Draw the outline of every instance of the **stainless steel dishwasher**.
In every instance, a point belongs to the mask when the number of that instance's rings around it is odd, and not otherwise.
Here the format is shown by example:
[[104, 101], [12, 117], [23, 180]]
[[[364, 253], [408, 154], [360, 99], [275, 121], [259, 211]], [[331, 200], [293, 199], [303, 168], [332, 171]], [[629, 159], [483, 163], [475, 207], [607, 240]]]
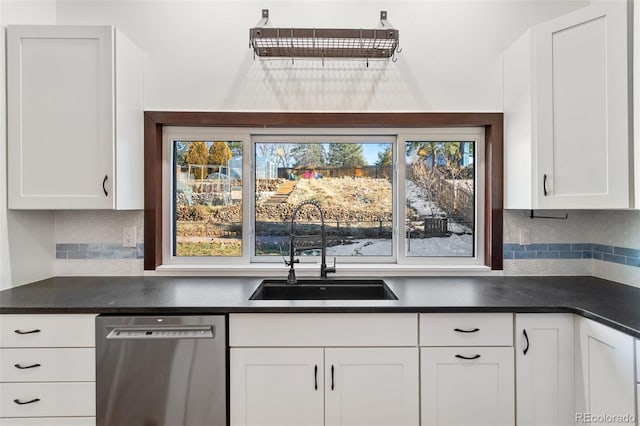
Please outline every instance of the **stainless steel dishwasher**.
[[142, 317], [98, 316], [96, 320], [97, 396], [97, 426], [225, 426], [227, 422], [227, 364], [226, 360], [227, 346], [225, 316], [146, 316]]

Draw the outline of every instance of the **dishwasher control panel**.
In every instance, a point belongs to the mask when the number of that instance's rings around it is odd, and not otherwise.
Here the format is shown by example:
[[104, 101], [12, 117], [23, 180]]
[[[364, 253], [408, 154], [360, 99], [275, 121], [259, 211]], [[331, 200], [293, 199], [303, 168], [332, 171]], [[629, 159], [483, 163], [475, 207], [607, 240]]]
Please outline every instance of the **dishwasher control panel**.
[[112, 329], [107, 335], [107, 339], [188, 339], [211, 338], [215, 338], [215, 330], [214, 326], [207, 326], [203, 327], [148, 327], [144, 328], [122, 327]]

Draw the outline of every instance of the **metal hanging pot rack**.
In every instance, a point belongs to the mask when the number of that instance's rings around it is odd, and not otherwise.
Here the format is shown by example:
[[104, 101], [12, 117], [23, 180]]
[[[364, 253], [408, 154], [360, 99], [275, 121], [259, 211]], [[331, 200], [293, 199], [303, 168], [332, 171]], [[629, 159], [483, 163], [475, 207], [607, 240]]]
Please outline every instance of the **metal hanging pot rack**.
[[374, 29], [341, 29], [319, 28], [287, 28], [270, 26], [268, 9], [263, 9], [261, 19], [254, 28], [250, 28], [250, 46], [253, 50], [254, 57], [269, 58], [301, 58], [355, 58], [367, 59], [367, 64], [369, 59], [390, 59], [396, 63], [396, 55], [402, 51], [399, 45], [399, 30], [393, 28], [387, 20], [387, 11], [381, 11], [379, 27]]

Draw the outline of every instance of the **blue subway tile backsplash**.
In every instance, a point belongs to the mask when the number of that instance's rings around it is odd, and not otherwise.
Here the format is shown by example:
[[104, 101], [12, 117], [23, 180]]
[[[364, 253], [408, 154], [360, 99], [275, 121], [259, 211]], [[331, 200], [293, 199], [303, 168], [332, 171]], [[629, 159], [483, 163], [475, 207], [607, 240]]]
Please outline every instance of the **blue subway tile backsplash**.
[[56, 244], [56, 259], [143, 259], [144, 255], [144, 244], [137, 244], [136, 247], [124, 247], [120, 244], [110, 243], [88, 243], [86, 244], [79, 243], [75, 244]]
[[[587, 243], [539, 243], [526, 245], [507, 243], [503, 245], [503, 258], [510, 260], [533, 259], [596, 259], [640, 268], [640, 249]], [[65, 243], [56, 245], [56, 259], [62, 260], [73, 259], [144, 259], [144, 244], [140, 243], [133, 247], [124, 247], [120, 244], [108, 243], [100, 244]]]
[[525, 245], [509, 243], [503, 245], [503, 259], [595, 259], [632, 266], [640, 267], [640, 249], [630, 248], [588, 243], [540, 243]]

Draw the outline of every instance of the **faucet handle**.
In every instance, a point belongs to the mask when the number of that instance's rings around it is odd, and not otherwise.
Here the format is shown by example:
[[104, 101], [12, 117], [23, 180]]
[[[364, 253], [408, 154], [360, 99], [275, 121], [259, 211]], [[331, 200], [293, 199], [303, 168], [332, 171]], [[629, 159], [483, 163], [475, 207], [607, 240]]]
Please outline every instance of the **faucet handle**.
[[336, 257], [334, 257], [333, 262], [333, 266], [328, 267], [327, 266], [325, 271], [328, 273], [335, 273], [336, 271]]
[[288, 260], [284, 259], [284, 262], [286, 266], [290, 266], [295, 263], [300, 263], [300, 259], [296, 258], [292, 260]]

